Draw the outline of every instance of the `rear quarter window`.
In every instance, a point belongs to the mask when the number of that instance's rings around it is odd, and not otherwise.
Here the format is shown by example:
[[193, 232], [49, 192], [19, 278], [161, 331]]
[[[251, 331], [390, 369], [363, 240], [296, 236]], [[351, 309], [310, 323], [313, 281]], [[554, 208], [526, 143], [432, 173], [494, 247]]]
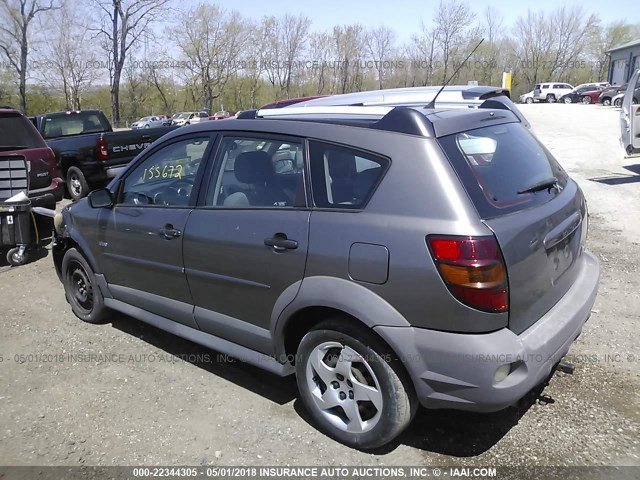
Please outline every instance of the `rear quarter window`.
[[539, 183], [555, 177], [558, 181], [559, 190], [563, 189], [567, 181], [567, 174], [553, 157], [531, 133], [519, 124], [504, 124], [476, 129], [451, 135], [438, 139], [482, 218], [491, 218], [533, 207], [551, 200], [559, 193], [558, 189], [552, 188], [530, 193], [519, 193]]
[[4, 150], [24, 148], [41, 148], [46, 146], [40, 135], [35, 130], [29, 120], [17, 113], [0, 113], [0, 149]]
[[311, 171], [311, 179], [314, 203], [317, 208], [359, 209], [364, 207], [376, 188], [389, 165], [390, 161], [386, 158], [346, 147], [315, 141], [309, 141], [309, 148]]

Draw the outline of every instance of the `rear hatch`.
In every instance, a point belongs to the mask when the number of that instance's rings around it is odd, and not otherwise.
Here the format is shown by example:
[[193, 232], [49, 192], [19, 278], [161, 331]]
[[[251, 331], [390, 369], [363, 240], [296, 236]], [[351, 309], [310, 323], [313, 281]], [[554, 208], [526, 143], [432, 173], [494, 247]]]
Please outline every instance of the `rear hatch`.
[[[53, 175], [55, 171], [54, 160], [51, 151], [35, 128], [27, 118], [17, 112], [0, 112], [0, 154], [4, 159], [14, 157], [18, 160], [26, 159], [29, 179], [29, 190], [35, 190], [47, 188], [51, 184]], [[9, 175], [5, 171], [2, 175]]]
[[518, 334], [527, 329], [556, 304], [572, 285], [579, 271], [577, 259], [581, 256], [586, 232], [586, 205], [581, 191], [552, 156], [531, 133], [520, 125], [512, 123], [485, 127], [443, 137], [439, 140], [484, 222], [494, 233], [500, 245], [506, 265], [509, 285], [509, 328]]

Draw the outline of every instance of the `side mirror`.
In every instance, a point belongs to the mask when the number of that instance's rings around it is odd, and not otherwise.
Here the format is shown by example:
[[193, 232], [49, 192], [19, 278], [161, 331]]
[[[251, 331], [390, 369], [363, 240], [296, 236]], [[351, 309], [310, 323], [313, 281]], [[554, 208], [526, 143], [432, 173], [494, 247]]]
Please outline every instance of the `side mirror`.
[[103, 188], [90, 192], [88, 196], [89, 201], [91, 208], [109, 208], [114, 205], [114, 201], [112, 193], [109, 189]]

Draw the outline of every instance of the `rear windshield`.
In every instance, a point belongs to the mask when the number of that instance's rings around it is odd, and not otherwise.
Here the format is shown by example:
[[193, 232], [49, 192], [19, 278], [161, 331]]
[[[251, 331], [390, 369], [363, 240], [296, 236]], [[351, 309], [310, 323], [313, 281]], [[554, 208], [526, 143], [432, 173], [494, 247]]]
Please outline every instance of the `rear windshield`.
[[0, 116], [0, 151], [5, 151], [24, 148], [40, 148], [45, 146], [43, 140], [34, 129], [29, 121], [21, 115], [13, 113], [2, 113]]
[[44, 138], [54, 138], [77, 135], [110, 131], [110, 127], [108, 122], [102, 113], [88, 111], [86, 112], [72, 112], [46, 117], [44, 121]]
[[[476, 129], [443, 137], [439, 140], [480, 214], [484, 219], [511, 213], [545, 203], [555, 197], [566, 185], [567, 175], [559, 164], [531, 133], [519, 124], [505, 124]], [[530, 192], [524, 191], [556, 178], [558, 188], [543, 188]]]

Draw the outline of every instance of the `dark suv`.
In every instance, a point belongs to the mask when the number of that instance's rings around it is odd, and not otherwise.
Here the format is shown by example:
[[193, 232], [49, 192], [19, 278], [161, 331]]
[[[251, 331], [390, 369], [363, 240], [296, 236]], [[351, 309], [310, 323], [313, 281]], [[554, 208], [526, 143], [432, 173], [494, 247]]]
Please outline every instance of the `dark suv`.
[[494, 412], [510, 406], [549, 377], [587, 321], [598, 290], [599, 264], [586, 248], [587, 208], [581, 189], [511, 111], [484, 108], [444, 110], [401, 107], [328, 107], [268, 110], [272, 117], [210, 122], [174, 131], [156, 142], [107, 187], [66, 208], [56, 219], [55, 264], [74, 314], [90, 323], [103, 321], [113, 309], [282, 376], [296, 373], [300, 396], [318, 427], [340, 441], [360, 449], [385, 445], [409, 424], [418, 406]]

